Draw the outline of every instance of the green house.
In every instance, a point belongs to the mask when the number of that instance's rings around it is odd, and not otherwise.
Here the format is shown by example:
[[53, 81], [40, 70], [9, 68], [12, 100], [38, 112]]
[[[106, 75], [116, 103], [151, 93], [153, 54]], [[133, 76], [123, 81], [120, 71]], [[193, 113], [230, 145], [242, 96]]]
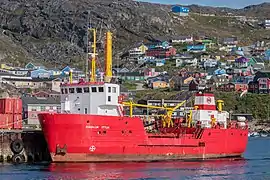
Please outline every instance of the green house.
[[145, 77], [143, 73], [135, 72], [127, 72], [123, 73], [119, 73], [118, 75], [122, 80], [127, 81], [144, 81], [145, 79]]

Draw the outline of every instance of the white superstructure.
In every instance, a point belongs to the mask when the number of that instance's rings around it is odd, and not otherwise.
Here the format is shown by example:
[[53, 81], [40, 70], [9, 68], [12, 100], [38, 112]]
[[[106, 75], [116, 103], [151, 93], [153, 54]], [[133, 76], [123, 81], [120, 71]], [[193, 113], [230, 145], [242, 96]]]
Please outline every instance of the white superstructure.
[[61, 84], [61, 113], [81, 114], [104, 115], [117, 116], [121, 116], [122, 111], [121, 110], [121, 106], [118, 102], [118, 98], [120, 94], [120, 87], [118, 84], [114, 84], [101, 82], [93, 82], [95, 83], [87, 82], [78, 82], [80, 83], [66, 84]]

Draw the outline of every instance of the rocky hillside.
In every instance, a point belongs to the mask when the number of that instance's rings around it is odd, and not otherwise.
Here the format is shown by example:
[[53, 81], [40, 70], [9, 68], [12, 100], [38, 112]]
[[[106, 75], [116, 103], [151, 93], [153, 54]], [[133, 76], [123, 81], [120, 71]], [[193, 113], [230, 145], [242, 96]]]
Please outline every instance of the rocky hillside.
[[[188, 17], [180, 17], [170, 12], [170, 6], [156, 4], [137, 2], [129, 0], [34, 0], [0, 0], [0, 60], [3, 62], [12, 62], [18, 64], [23, 64], [28, 61], [40, 62], [52, 65], [64, 65], [69, 64], [81, 66], [85, 57], [86, 32], [86, 28], [89, 24], [99, 29], [99, 42], [103, 47], [103, 35], [109, 28], [114, 34], [114, 41], [115, 57], [130, 45], [140, 41], [149, 41], [161, 36], [187, 35], [191, 33], [195, 35], [203, 33], [207, 35], [220, 36], [238, 35], [243, 39], [253, 33], [252, 38], [261, 38], [266, 36], [264, 30], [254, 28], [237, 21], [235, 18], [217, 17], [203, 17], [195, 14]], [[249, 14], [261, 16], [269, 15], [269, 2], [258, 6], [251, 6], [241, 10], [234, 10], [225, 8], [227, 12], [233, 12], [241, 14]], [[205, 11], [209, 8], [217, 14], [224, 14], [224, 8], [220, 8], [201, 7], [193, 5], [191, 9], [195, 12]]]

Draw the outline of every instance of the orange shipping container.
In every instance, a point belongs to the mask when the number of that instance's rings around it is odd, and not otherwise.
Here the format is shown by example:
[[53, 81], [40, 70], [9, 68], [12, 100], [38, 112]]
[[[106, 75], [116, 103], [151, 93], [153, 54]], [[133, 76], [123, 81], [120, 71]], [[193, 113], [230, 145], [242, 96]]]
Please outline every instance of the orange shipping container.
[[11, 114], [0, 114], [0, 129], [13, 129], [13, 115]]
[[14, 98], [13, 102], [14, 106], [13, 105], [14, 109], [14, 114], [22, 114], [22, 100], [18, 98]]
[[9, 114], [13, 113], [13, 108], [14, 104], [13, 106], [14, 99], [8, 98], [3, 98], [5, 99], [0, 99], [0, 113], [3, 114]]
[[14, 124], [13, 122], [14, 126], [13, 124], [14, 129], [22, 129], [23, 124], [22, 121], [22, 115], [20, 114], [15, 114], [14, 117]]

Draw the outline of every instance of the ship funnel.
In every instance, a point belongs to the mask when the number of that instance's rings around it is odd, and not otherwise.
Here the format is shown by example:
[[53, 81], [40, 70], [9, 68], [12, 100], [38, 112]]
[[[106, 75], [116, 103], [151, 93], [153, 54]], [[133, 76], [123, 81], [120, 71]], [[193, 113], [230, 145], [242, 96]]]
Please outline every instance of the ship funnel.
[[195, 95], [195, 102], [194, 106], [197, 106], [199, 110], [216, 110], [216, 107], [214, 94], [208, 93], [204, 93], [200, 92]]
[[111, 32], [107, 32], [106, 34], [105, 47], [105, 82], [110, 82], [112, 77], [112, 34]]

